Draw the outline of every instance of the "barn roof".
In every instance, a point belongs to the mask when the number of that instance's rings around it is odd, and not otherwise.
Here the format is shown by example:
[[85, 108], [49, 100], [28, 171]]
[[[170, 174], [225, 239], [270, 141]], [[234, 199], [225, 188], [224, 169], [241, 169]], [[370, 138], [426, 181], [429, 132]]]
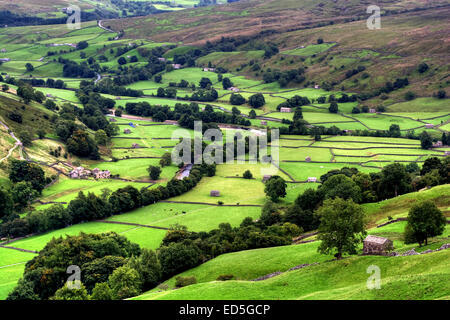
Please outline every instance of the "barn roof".
[[389, 239], [381, 237], [370, 235], [368, 235], [364, 240], [364, 242], [368, 242], [380, 244], [385, 244], [385, 243], [390, 241]]

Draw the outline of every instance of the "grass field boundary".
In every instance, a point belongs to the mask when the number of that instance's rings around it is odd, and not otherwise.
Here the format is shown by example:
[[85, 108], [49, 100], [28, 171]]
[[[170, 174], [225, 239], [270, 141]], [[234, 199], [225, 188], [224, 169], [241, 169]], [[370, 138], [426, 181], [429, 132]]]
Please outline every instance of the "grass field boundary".
[[223, 204], [213, 203], [199, 202], [179, 201], [166, 200], [162, 200], [158, 202], [164, 203], [183, 204], [195, 204], [213, 206], [232, 207], [262, 207], [262, 205], [252, 204]]
[[11, 249], [23, 252], [34, 253], [40, 253], [37, 251], [24, 249], [10, 246], [0, 245], [0, 249], [1, 248]]
[[134, 223], [118, 221], [106, 220], [95, 220], [95, 222], [105, 223], [116, 224], [127, 225], [141, 227], [156, 229], [165, 230], [169, 230], [171, 229], [163, 227], [147, 225]]

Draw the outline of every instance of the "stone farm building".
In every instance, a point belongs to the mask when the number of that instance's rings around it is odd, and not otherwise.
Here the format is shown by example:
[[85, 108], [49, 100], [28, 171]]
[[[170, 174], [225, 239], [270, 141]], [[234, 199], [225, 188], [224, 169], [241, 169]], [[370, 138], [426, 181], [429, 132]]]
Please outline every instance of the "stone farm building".
[[241, 90], [239, 88], [235, 87], [231, 87], [227, 89], [234, 92], [238, 92]]
[[124, 133], [126, 134], [130, 134], [131, 132], [131, 130], [127, 128], [128, 129], [124, 129]]
[[311, 161], [311, 157], [309, 156], [308, 155], [305, 159], [306, 162], [310, 162]]
[[267, 125], [267, 121], [263, 120], [261, 120], [260, 124], [263, 125]]
[[366, 255], [386, 255], [391, 251], [393, 250], [393, 242], [390, 240], [386, 238], [370, 235], [364, 239], [363, 244], [363, 254]]
[[262, 181], [262, 182], [266, 182], [268, 180], [273, 176], [270, 175], [264, 175]]
[[432, 124], [427, 124], [429, 123], [425, 124], [425, 127], [428, 128], [434, 128], [434, 125]]
[[84, 168], [85, 167], [76, 167], [69, 173], [69, 177], [73, 179], [82, 179], [92, 177], [96, 179], [106, 179], [110, 178], [111, 174], [109, 170], [107, 170], [103, 171], [97, 168], [93, 169], [92, 171]]
[[281, 107], [280, 110], [280, 112], [284, 113], [288, 113], [292, 112], [292, 109], [288, 107]]
[[307, 182], [315, 182], [313, 183], [317, 182], [317, 178], [315, 177], [308, 177]]

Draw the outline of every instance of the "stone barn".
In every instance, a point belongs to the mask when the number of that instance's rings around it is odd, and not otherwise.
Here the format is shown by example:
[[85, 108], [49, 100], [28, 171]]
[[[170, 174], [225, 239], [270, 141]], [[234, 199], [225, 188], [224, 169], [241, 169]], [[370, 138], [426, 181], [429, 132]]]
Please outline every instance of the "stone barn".
[[311, 161], [311, 157], [309, 156], [308, 155], [305, 159], [306, 162], [310, 162]]
[[386, 255], [391, 251], [394, 249], [392, 241], [386, 238], [370, 235], [364, 239], [363, 244], [363, 254], [366, 255]]
[[264, 175], [262, 181], [262, 182], [266, 182], [268, 180], [273, 176], [270, 175]]
[[211, 190], [210, 192], [210, 196], [215, 197], [219, 197], [220, 195], [220, 191], [216, 190]]
[[131, 130], [127, 128], [127, 129], [124, 130], [125, 135], [126, 134], [130, 134], [131, 132]]
[[288, 107], [281, 107], [280, 110], [280, 112], [285, 113], [291, 113], [292, 111], [292, 109]]
[[263, 120], [261, 120], [260, 124], [263, 125], [267, 125], [267, 121]]

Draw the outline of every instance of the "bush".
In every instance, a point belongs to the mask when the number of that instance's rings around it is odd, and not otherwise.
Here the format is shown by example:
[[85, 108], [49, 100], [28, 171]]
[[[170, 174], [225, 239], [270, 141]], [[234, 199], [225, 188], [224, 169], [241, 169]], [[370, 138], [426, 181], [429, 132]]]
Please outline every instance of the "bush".
[[176, 278], [176, 281], [175, 285], [178, 289], [179, 288], [191, 285], [197, 283], [197, 280], [195, 276], [188, 276], [184, 277], [180, 276]]
[[252, 179], [253, 177], [252, 172], [251, 174], [250, 170], [246, 170], [243, 175], [243, 178], [248, 179]]
[[234, 275], [230, 274], [226, 274], [218, 276], [216, 280], [219, 281], [225, 281], [232, 280], [234, 277]]

